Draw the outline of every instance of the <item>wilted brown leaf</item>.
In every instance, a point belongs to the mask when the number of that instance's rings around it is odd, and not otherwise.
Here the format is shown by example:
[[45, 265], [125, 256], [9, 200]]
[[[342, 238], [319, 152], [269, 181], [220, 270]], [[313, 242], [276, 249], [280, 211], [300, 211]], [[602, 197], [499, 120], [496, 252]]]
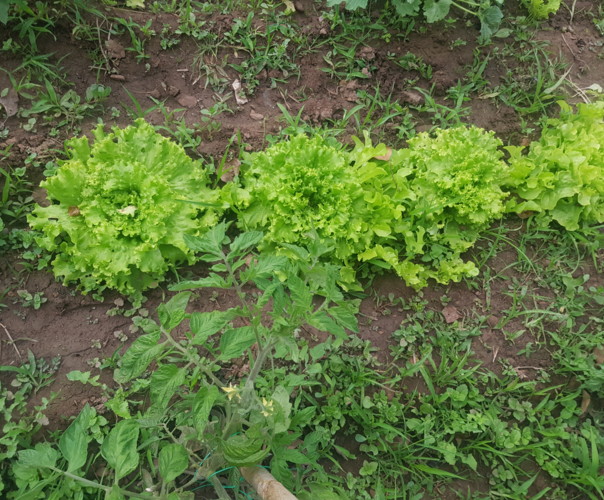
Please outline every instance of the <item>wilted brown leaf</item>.
[[375, 156], [374, 158], [378, 160], [389, 161], [392, 155], [393, 150], [391, 150], [393, 149], [389, 147], [388, 146], [387, 151], [384, 155]]
[[80, 211], [78, 207], [76, 206], [70, 206], [68, 209], [68, 215], [72, 217], [78, 216], [80, 215]]
[[591, 403], [591, 398], [590, 394], [586, 391], [584, 390], [582, 393], [581, 413], [582, 415], [586, 413]]
[[240, 168], [241, 162], [236, 158], [231, 161], [225, 164], [223, 168], [223, 172], [220, 178], [224, 182], [231, 182], [235, 177], [239, 175]]
[[461, 315], [455, 306], [449, 305], [445, 307], [444, 307], [442, 311], [445, 321], [449, 324], [454, 322], [460, 319]]

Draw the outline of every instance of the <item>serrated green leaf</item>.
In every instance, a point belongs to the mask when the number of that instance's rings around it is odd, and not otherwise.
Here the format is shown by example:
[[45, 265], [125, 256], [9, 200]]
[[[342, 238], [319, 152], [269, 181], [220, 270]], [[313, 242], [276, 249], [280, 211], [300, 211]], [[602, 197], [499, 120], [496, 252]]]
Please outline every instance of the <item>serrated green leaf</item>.
[[252, 247], [256, 246], [263, 238], [263, 233], [259, 231], [248, 231], [237, 236], [233, 241], [230, 246], [230, 255], [236, 256]]
[[272, 402], [269, 417], [272, 421], [272, 428], [275, 433], [285, 432], [289, 429], [291, 421], [289, 417], [290, 417], [292, 406], [290, 402], [290, 396], [288, 391], [282, 386], [278, 386], [273, 393], [271, 397]]
[[298, 276], [290, 275], [287, 279], [286, 284], [290, 291], [292, 300], [295, 306], [305, 311], [311, 310], [313, 295], [304, 282]]
[[394, 0], [393, 4], [398, 15], [404, 18], [407, 17], [413, 17], [417, 15], [419, 11], [421, 4], [421, 0]]
[[324, 332], [327, 332], [339, 338], [344, 339], [348, 338], [344, 329], [344, 328], [334, 321], [325, 311], [321, 310], [312, 314], [308, 321], [310, 325]]
[[177, 284], [170, 286], [170, 290], [175, 291], [179, 291], [192, 289], [205, 288], [230, 288], [232, 285], [219, 275], [214, 273], [209, 273], [211, 274], [207, 277], [199, 280], [183, 281]]
[[174, 328], [179, 325], [185, 317], [186, 313], [186, 308], [188, 304], [191, 294], [190, 292], [182, 292], [177, 294], [166, 303], [160, 304], [157, 309], [159, 319], [163, 328], [169, 332]]
[[98, 381], [100, 377], [99, 375], [91, 376], [91, 371], [83, 372], [78, 370], [74, 370], [69, 372], [66, 376], [67, 379], [71, 381], [75, 381], [79, 382], [83, 384], [89, 384], [93, 386], [98, 386], [103, 385]]
[[157, 332], [141, 336], [135, 340], [122, 358], [120, 367], [114, 371], [114, 379], [119, 383], [125, 383], [138, 376], [146, 370], [150, 363], [157, 359], [167, 346], [165, 343], [158, 343], [161, 333]]
[[334, 306], [327, 309], [328, 314], [339, 324], [345, 328], [353, 332], [358, 333], [358, 322], [355, 313], [354, 309], [344, 306]]
[[227, 441], [222, 444], [222, 450], [224, 458], [229, 465], [240, 467], [253, 465], [261, 463], [263, 459], [267, 456], [270, 450], [269, 448], [262, 449], [263, 444], [262, 440], [248, 438], [244, 433], [230, 437]]
[[159, 465], [159, 472], [163, 479], [164, 483], [168, 483], [172, 481], [182, 474], [187, 468], [189, 464], [189, 457], [185, 448], [180, 444], [173, 443], [165, 446], [160, 450], [158, 459]]
[[179, 387], [184, 383], [186, 375], [186, 370], [171, 364], [161, 366], [151, 374], [150, 395], [152, 403], [160, 408], [166, 408], [170, 400], [174, 395]]
[[193, 421], [198, 434], [199, 439], [201, 439], [205, 428], [209, 420], [210, 413], [214, 404], [219, 399], [219, 391], [217, 387], [213, 386], [207, 386], [200, 388], [194, 398], [192, 410]]
[[108, 464], [115, 472], [115, 482], [116, 484], [124, 477], [135, 470], [139, 462], [139, 455], [137, 451], [137, 445], [140, 429], [137, 421], [131, 419], [121, 421], [116, 424], [104, 440], [101, 447], [101, 454]]
[[223, 245], [226, 239], [226, 235], [227, 223], [222, 222], [217, 224], [204, 235], [200, 237], [187, 234], [184, 235], [184, 240], [188, 247], [193, 251], [211, 255], [219, 259], [223, 254]]
[[291, 425], [290, 423], [291, 428], [303, 427], [309, 424], [312, 420], [317, 411], [316, 407], [311, 406], [303, 409], [299, 411], [295, 412], [291, 419]]
[[192, 313], [190, 317], [190, 328], [193, 335], [191, 342], [192, 345], [203, 345], [209, 337], [215, 334], [228, 325], [233, 316], [232, 312], [226, 311], [216, 311], [205, 312], [199, 313], [201, 312]]
[[241, 327], [228, 329], [222, 336], [220, 342], [220, 352], [219, 359], [225, 361], [242, 356], [246, 350], [257, 341], [254, 329], [250, 326]]
[[123, 389], [119, 388], [116, 392], [113, 397], [108, 400], [105, 404], [105, 407], [113, 412], [117, 416], [121, 418], [127, 419], [131, 418], [130, 410], [129, 406], [129, 402], [125, 393]]
[[268, 278], [272, 277], [286, 266], [287, 262], [287, 258], [283, 256], [279, 256], [268, 254], [261, 254], [256, 261], [251, 262], [248, 269], [241, 273], [241, 280], [245, 282], [261, 278]]

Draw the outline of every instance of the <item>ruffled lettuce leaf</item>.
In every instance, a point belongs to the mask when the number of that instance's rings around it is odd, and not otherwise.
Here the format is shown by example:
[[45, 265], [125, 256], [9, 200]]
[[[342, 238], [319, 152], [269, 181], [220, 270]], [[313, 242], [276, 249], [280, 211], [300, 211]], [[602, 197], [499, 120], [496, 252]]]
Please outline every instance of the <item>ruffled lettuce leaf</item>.
[[588, 104], [579, 103], [575, 114], [566, 102], [560, 102], [561, 113], [559, 118], [549, 120], [543, 130], [540, 139], [531, 143], [526, 155], [521, 147], [509, 147], [511, 171], [508, 186], [518, 197], [508, 202], [508, 210], [519, 213], [524, 212], [536, 212], [539, 224], [544, 227], [555, 221], [567, 230], [578, 230], [581, 226], [604, 222], [604, 100]]
[[207, 175], [202, 166], [187, 156], [182, 147], [160, 135], [145, 120], [137, 120], [133, 126], [106, 132], [101, 125], [94, 132], [93, 145], [85, 136], [67, 142], [66, 149], [69, 159], [62, 163], [56, 174], [42, 183], [52, 203], [49, 207], [36, 207], [29, 219], [30, 226], [43, 234], [37, 244], [56, 254], [52, 264], [55, 275], [67, 283], [78, 283], [84, 292], [97, 291], [110, 288], [127, 295], [140, 297], [141, 292], [162, 280], [167, 272], [179, 265], [195, 262], [195, 256], [184, 241], [184, 234], [199, 235], [215, 224], [220, 213], [219, 193], [208, 188]]
[[436, 138], [423, 133], [410, 142], [408, 149], [393, 152], [383, 144], [373, 146], [366, 135], [364, 143], [356, 138], [352, 152], [332, 146], [319, 137], [298, 136], [273, 146], [265, 151], [245, 156], [242, 168], [243, 186], [247, 196], [239, 196], [239, 225], [246, 230], [262, 230], [265, 234], [264, 246], [274, 249], [289, 244], [304, 244], [311, 231], [334, 247], [330, 257], [342, 267], [342, 283], [350, 287], [356, 281], [356, 271], [364, 261], [375, 269], [392, 269], [410, 285], [419, 288], [425, 286], [430, 278], [446, 283], [477, 272], [474, 264], [462, 260], [460, 255], [474, 244], [480, 232], [503, 213], [506, 193], [499, 188], [508, 175], [498, 140], [492, 134], [476, 128], [460, 128], [436, 133]]

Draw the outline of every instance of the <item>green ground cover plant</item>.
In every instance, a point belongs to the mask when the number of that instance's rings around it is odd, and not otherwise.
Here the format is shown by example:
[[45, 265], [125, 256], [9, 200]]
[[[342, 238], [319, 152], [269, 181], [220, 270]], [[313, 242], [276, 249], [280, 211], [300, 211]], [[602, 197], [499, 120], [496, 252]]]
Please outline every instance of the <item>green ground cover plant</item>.
[[202, 166], [188, 157], [180, 146], [156, 133], [152, 126], [138, 119], [133, 126], [106, 132], [102, 125], [96, 128], [92, 145], [86, 137], [71, 140], [67, 145], [68, 159], [62, 162], [55, 174], [42, 183], [51, 202], [47, 207], [38, 206], [29, 218], [30, 226], [42, 234], [37, 241], [40, 246], [55, 255], [52, 261], [53, 272], [66, 283], [77, 283], [84, 292], [102, 292], [105, 288], [114, 289], [139, 300], [142, 291], [162, 280], [168, 271], [175, 269], [180, 264], [194, 262], [195, 257], [184, 241], [184, 234], [198, 235], [216, 224], [221, 209], [218, 192], [207, 187], [208, 177]]

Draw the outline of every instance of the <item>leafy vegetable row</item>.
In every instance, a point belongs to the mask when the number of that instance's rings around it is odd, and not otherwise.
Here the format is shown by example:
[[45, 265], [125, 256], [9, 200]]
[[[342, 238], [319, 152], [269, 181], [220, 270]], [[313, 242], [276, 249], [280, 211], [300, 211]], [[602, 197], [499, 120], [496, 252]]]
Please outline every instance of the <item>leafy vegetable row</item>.
[[[480, 33], [486, 40], [497, 33], [504, 15], [502, 11], [504, 0], [483, 0], [479, 2], [467, 0], [393, 0], [391, 4], [401, 19], [423, 18], [426, 22], [431, 24], [442, 21], [454, 11], [477, 19], [480, 23]], [[529, 14], [536, 19], [547, 19], [550, 14], [555, 14], [561, 6], [561, 0], [521, 0], [522, 5], [526, 8]], [[333, 7], [343, 3], [347, 10], [367, 9], [369, 4], [369, 0], [327, 0], [327, 5]]]
[[261, 249], [295, 257], [292, 245], [304, 246], [312, 232], [331, 248], [326, 258], [341, 267], [340, 282], [345, 288], [357, 288], [357, 274], [368, 275], [380, 268], [392, 270], [414, 288], [425, 287], [431, 278], [443, 284], [479, 273], [474, 263], [461, 258], [488, 226], [508, 212], [534, 212], [539, 223], [544, 226], [554, 222], [568, 230], [578, 230], [585, 225], [604, 222], [604, 102], [578, 105], [576, 113], [562, 102], [560, 118], [548, 121], [539, 141], [533, 142], [525, 155], [522, 148], [508, 147], [510, 159], [505, 163], [501, 142], [492, 133], [472, 126], [422, 133], [410, 140], [407, 148], [394, 151], [382, 144], [373, 146], [367, 136], [350, 150], [317, 137], [298, 136], [243, 157], [240, 178], [219, 189], [211, 189], [204, 166], [188, 157], [180, 146], [160, 135], [145, 121], [109, 133], [98, 127], [92, 146], [86, 137], [67, 142], [68, 160], [64, 161], [55, 175], [43, 182], [52, 204], [37, 207], [28, 222], [39, 233], [38, 244], [54, 254], [52, 264], [55, 275], [68, 283], [78, 283], [84, 292], [113, 289], [140, 300], [142, 292], [165, 278], [166, 273], [198, 259], [185, 242], [188, 237], [202, 235], [232, 213], [240, 230], [262, 231]]

